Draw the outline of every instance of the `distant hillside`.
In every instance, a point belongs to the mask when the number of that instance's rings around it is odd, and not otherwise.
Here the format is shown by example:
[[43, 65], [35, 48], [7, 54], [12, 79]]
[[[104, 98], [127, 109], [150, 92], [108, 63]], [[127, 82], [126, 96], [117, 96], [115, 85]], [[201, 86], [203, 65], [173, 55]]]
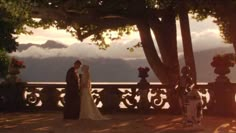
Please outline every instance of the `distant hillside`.
[[[145, 59], [127, 60], [118, 59], [102, 58], [85, 58], [81, 60], [84, 64], [88, 64], [91, 68], [92, 80], [96, 82], [135, 82], [139, 81], [137, 68], [141, 66], [149, 66]], [[35, 58], [22, 58], [27, 66], [24, 70], [23, 68], [21, 76], [24, 81], [39, 81], [58, 82], [65, 81], [66, 72], [68, 68], [72, 66], [74, 61], [78, 58], [74, 57], [65, 57], [53, 57], [41, 59]], [[197, 73], [197, 78], [198, 82], [212, 82], [215, 80], [216, 76], [213, 68], [210, 64], [214, 55], [218, 54], [234, 52], [232, 47], [222, 47], [224, 48], [219, 48], [202, 51], [199, 51], [194, 53], [196, 65]], [[65, 47], [64, 45], [59, 44], [55, 44], [51, 41], [50, 41], [40, 46], [46, 48]], [[231, 69], [232, 73], [228, 75], [232, 82], [236, 82], [236, 71], [235, 67]], [[152, 71], [148, 73], [150, 76], [148, 80], [151, 81], [159, 81], [155, 76]], [[184, 59], [180, 56], [180, 65], [183, 66]]]
[[30, 43], [26, 44], [20, 44], [17, 49], [17, 51], [22, 51], [27, 49], [31, 47], [32, 46], [34, 46], [44, 48], [50, 49], [61, 48], [66, 48], [67, 46], [61, 43], [55, 41], [49, 40], [45, 43], [43, 44], [34, 44]]
[[[214, 68], [209, 64], [211, 63], [214, 56], [218, 54], [229, 53], [235, 52], [233, 51], [233, 47], [221, 47], [223, 48], [218, 48], [201, 51], [196, 52], [194, 53], [195, 61], [197, 72], [197, 80], [200, 82], [204, 82], [209, 81], [211, 82], [215, 80], [216, 76], [215, 72], [214, 74]], [[232, 71], [228, 76], [231, 80], [236, 82], [236, 66], [232, 68], [231, 67], [231, 72]], [[180, 64], [185, 64], [182, 62], [184, 62], [183, 58], [181, 59], [180, 60]]]
[[[92, 79], [93, 81], [98, 82], [135, 82], [139, 81], [137, 68], [140, 66], [147, 66], [146, 63], [147, 65], [146, 60], [133, 60], [127, 61], [120, 59], [110, 59], [100, 58], [96, 59], [91, 58], [87, 59], [82, 59], [83, 64], [87, 64], [91, 67], [90, 68]], [[29, 58], [22, 58], [26, 65], [26, 69], [22, 69], [21, 78], [25, 81], [31, 81], [52, 82], [61, 82], [65, 81], [66, 70], [67, 71], [71, 66], [72, 68], [73, 62], [78, 58], [72, 57], [56, 57], [52, 58], [41, 59]], [[149, 81], [158, 81], [156, 77], [155, 77], [153, 73], [150, 73]], [[133, 64], [138, 64], [137, 66]]]
[[46, 48], [50, 49], [57, 48], [66, 48], [67, 46], [61, 43], [54, 41], [50, 40], [49, 39], [46, 43], [41, 45], [42, 48]]
[[26, 44], [21, 44], [17, 47], [17, 51], [22, 51], [27, 49], [32, 46], [38, 46], [40, 44], [35, 44], [30, 43]]

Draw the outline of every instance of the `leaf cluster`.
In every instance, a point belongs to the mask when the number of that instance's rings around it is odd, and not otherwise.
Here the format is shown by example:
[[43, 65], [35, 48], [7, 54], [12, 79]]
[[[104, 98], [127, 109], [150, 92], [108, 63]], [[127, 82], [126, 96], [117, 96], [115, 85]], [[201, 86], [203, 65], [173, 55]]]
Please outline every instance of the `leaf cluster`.
[[224, 0], [226, 1], [220, 0], [195, 0], [194, 9], [193, 7], [192, 13], [195, 14], [195, 18], [198, 20], [202, 20], [210, 16], [216, 19], [215, 20], [214, 22], [218, 25], [222, 38], [228, 43], [232, 43], [234, 42], [236, 38], [235, 36], [236, 36], [234, 32], [236, 29], [235, 22], [236, 24], [236, 16], [234, 12], [235, 12], [236, 8], [236, 0]]
[[6, 52], [2, 50], [0, 50], [0, 76], [1, 78], [5, 78], [7, 76], [9, 63], [9, 58]]
[[23, 0], [17, 1], [19, 0], [0, 0], [0, 49], [9, 52], [15, 51], [18, 45], [17, 41], [16, 43], [16, 37], [13, 35], [22, 33], [29, 34], [32, 32], [28, 31], [27, 32], [25, 25], [30, 25], [34, 22], [30, 16], [30, 7], [28, 1]]

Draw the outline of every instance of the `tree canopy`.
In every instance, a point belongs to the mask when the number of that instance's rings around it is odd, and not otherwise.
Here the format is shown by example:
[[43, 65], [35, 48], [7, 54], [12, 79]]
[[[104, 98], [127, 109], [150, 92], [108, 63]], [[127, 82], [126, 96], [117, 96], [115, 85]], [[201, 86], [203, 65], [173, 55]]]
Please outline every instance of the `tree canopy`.
[[236, 16], [235, 12], [236, 8], [236, 0], [198, 0], [196, 4], [195, 2], [192, 12], [192, 13], [196, 14], [195, 18], [199, 20], [205, 19], [207, 16], [211, 16], [216, 19], [215, 20], [214, 22], [217, 24], [221, 33], [222, 38], [226, 41], [224, 42], [230, 43], [234, 45], [234, 49], [236, 52]]
[[25, 27], [25, 25], [28, 25], [33, 23], [32, 18], [31, 19], [29, 15], [30, 11], [30, 7], [29, 3], [25, 2], [26, 1], [0, 0], [0, 49], [9, 52], [15, 51], [18, 45], [19, 44], [15, 41], [16, 37], [15, 38], [14, 34], [24, 33], [28, 33]]

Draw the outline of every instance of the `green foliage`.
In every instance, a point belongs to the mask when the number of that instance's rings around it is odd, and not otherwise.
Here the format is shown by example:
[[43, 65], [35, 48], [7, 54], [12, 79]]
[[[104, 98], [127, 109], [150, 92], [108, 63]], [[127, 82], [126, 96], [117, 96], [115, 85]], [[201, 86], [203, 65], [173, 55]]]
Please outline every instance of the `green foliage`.
[[28, 0], [19, 0], [21, 1], [13, 0], [0, 0], [0, 4], [1, 14], [6, 14], [1, 18], [4, 19], [5, 19], [5, 21], [11, 24], [12, 24], [15, 29], [15, 33], [19, 34], [20, 33], [30, 34], [31, 32], [26, 30], [26, 29], [25, 25], [34, 26], [35, 26], [36, 22], [34, 21], [30, 15], [31, 7], [31, 5]]
[[236, 28], [236, 19], [235, 21], [236, 16], [234, 12], [235, 12], [236, 8], [236, 0], [225, 0], [227, 1], [219, 0], [180, 0], [182, 1], [174, 0], [146, 0], [149, 5], [149, 7], [163, 9], [167, 9], [165, 8], [171, 7], [177, 11], [182, 8], [182, 4], [184, 3], [189, 12], [193, 15], [193, 18], [199, 21], [201, 21], [205, 19], [209, 16], [216, 18], [214, 22], [218, 25], [221, 35], [221, 37], [226, 41], [224, 42], [231, 43], [236, 42], [236, 37], [235, 32]]
[[15, 51], [18, 45], [19, 44], [15, 41], [16, 37], [14, 37], [14, 34], [25, 33], [29, 33], [31, 32], [27, 31], [25, 25], [33, 23], [33, 21], [30, 17], [29, 15], [30, 7], [28, 2], [24, 0], [16, 1], [18, 0], [0, 0], [0, 49], [9, 52]]
[[[137, 13], [140, 6], [142, 6], [147, 9], [157, 9], [155, 10], [164, 9], [173, 9], [176, 13], [183, 8], [183, 4], [189, 12], [193, 14], [194, 18], [200, 21], [210, 16], [214, 17], [220, 29], [222, 37], [228, 42], [232, 42], [232, 31], [230, 30], [232, 26], [232, 22], [229, 19], [233, 17], [227, 14], [230, 12], [234, 11], [236, 4], [235, 0], [229, 0], [225, 1], [219, 0], [186, 0], [182, 1], [176, 0], [144, 0], [144, 6], [139, 3], [143, 1], [129, 0], [63, 0], [28, 0], [18, 1], [10, 0], [12, 4], [9, 4], [9, 0], [0, 0], [2, 2], [7, 3], [3, 6], [16, 18], [24, 18], [20, 20], [29, 26], [36, 27], [41, 27], [48, 28], [53, 25], [59, 29], [65, 29], [80, 40], [82, 40], [92, 35], [92, 40], [98, 45], [100, 49], [105, 49], [109, 47], [109, 45], [105, 39], [104, 34], [108, 34], [109, 31], [113, 32], [114, 30], [118, 32], [119, 36], [115, 37], [107, 37], [111, 39], [111, 40], [118, 39], [124, 35], [130, 33], [130, 31], [135, 31], [133, 26], [129, 24], [117, 25], [118, 22], [112, 22], [107, 26], [100, 23], [101, 18], [109, 20], [109, 16], [112, 17], [121, 17], [128, 18], [133, 15], [138, 17]], [[34, 7], [38, 7], [44, 11], [44, 8], [63, 11], [67, 16], [63, 18], [54, 18], [57, 15], [51, 17], [53, 18], [48, 17], [43, 18], [37, 23], [29, 19], [31, 15], [27, 13], [30, 9], [30, 6]], [[75, 18], [78, 16], [88, 16], [92, 18], [92, 22], [82, 22], [83, 18]], [[20, 23], [20, 25], [15, 28], [21, 31], [19, 32], [26, 32], [22, 25], [24, 23]], [[26, 3], [29, 2], [27, 7]], [[25, 8], [18, 8], [23, 7]]]
[[[92, 37], [92, 39], [99, 48], [100, 49], [104, 50], [108, 48], [110, 40], [114, 40], [119, 39], [124, 35], [129, 35], [132, 31], [136, 31], [134, 26], [128, 24], [124, 24], [119, 26], [115, 22], [109, 23], [109, 27], [107, 24], [103, 24], [99, 21], [109, 20], [109, 16], [114, 17], [123, 17], [127, 15], [127, 11], [130, 6], [130, 1], [124, 0], [117, 0], [113, 1], [109, 0], [79, 0], [81, 1], [74, 0], [70, 0], [66, 1], [62, 0], [31, 0], [32, 5], [37, 7], [40, 9], [51, 8], [49, 9], [55, 10], [59, 9], [67, 15], [67, 19], [66, 17], [58, 19], [48, 17], [42, 18], [37, 24], [37, 26], [42, 26], [46, 28], [53, 26], [59, 29], [64, 29], [82, 41], [84, 39], [88, 37]], [[80, 18], [82, 19], [75, 22], [76, 18], [72, 16], [88, 16], [94, 19], [92, 22], [83, 21], [84, 18]], [[114, 36], [110, 33], [116, 31], [118, 35], [114, 37]]]
[[0, 77], [2, 78], [6, 78], [8, 71], [9, 62], [9, 58], [6, 52], [2, 50], [0, 50]]
[[130, 51], [131, 52], [135, 52], [133, 51], [137, 48], [143, 47], [142, 46], [141, 42], [138, 42], [138, 43], [131, 47], [129, 47], [126, 49]]
[[15, 40], [16, 38], [11, 35], [15, 33], [15, 29], [14, 25], [15, 25], [12, 21], [9, 16], [11, 15], [5, 11], [0, 9], [1, 14], [0, 15], [0, 49], [5, 50], [9, 52], [11, 52], [15, 50], [18, 45], [18, 44]]
[[220, 32], [222, 37], [225, 41], [225, 42], [232, 43], [235, 41], [236, 41], [236, 36], [234, 32], [235, 32], [236, 28], [235, 24], [236, 22], [235, 18], [236, 16], [234, 12], [235, 12], [236, 8], [236, 0], [229, 0], [225, 1], [219, 0], [195, 0], [195, 4], [193, 7], [192, 13], [196, 14], [195, 15], [195, 18], [199, 20], [203, 20], [204, 19], [208, 17], [206, 16], [210, 16], [215, 18], [215, 21], [214, 21], [219, 27]]
[[108, 29], [97, 33], [92, 36], [92, 41], [94, 41], [96, 45], [97, 45], [99, 49], [104, 50], [106, 50], [109, 46], [110, 48], [109, 42], [115, 40], [119, 39], [123, 36], [126, 35], [130, 35], [131, 32], [136, 31], [135, 27], [131, 26], [127, 26], [125, 27], [121, 27], [114, 29]]

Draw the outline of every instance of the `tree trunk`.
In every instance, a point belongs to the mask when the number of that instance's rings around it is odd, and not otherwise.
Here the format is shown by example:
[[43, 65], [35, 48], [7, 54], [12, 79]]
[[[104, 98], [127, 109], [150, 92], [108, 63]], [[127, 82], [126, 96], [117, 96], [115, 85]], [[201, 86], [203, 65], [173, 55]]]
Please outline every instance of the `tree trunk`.
[[235, 55], [236, 53], [236, 39], [233, 40], [233, 44]]
[[[140, 35], [144, 52], [147, 59], [151, 67], [156, 75], [160, 80], [162, 83], [171, 84], [176, 84], [177, 81], [179, 76], [179, 66], [177, 49], [176, 30], [176, 23], [175, 16], [173, 12], [167, 12], [169, 13], [164, 16], [163, 15], [162, 21], [158, 23], [156, 19], [149, 18], [149, 22], [143, 21], [141, 22], [137, 24], [137, 25]], [[152, 29], [155, 35], [156, 40], [160, 50], [161, 56], [161, 60], [154, 45], [153, 39], [151, 35], [151, 29]]]
[[169, 9], [163, 17], [161, 22], [158, 18], [152, 17], [149, 18], [149, 22], [154, 33], [160, 52], [163, 64], [167, 67], [168, 74], [169, 84], [176, 84], [177, 81], [179, 76], [179, 68], [178, 53], [177, 48], [176, 31], [176, 27], [175, 12]]
[[189, 66], [191, 69], [191, 74], [190, 72], [192, 79], [193, 77], [193, 81], [196, 83], [197, 78], [196, 77], [196, 70], [194, 57], [192, 45], [190, 29], [189, 22], [188, 13], [184, 6], [183, 5], [179, 13], [179, 17], [181, 30], [183, 46], [184, 56], [185, 61], [185, 65]]
[[169, 60], [164, 64], [168, 66], [168, 71], [170, 82], [170, 84], [176, 84], [177, 81], [179, 77], [179, 64], [177, 46], [177, 40], [176, 23], [176, 16], [174, 11], [170, 10], [162, 19], [162, 32], [160, 32], [161, 38], [164, 40], [163, 43], [161, 43], [157, 42], [159, 46], [159, 47], [163, 47], [163, 49], [167, 49], [164, 51], [167, 51], [168, 57], [165, 57]]
[[231, 33], [233, 41], [232, 39], [232, 41], [234, 49], [235, 55], [236, 53], [236, 18], [235, 17], [236, 15], [232, 15], [231, 19], [229, 20], [231, 20], [230, 24], [232, 25]]
[[152, 69], [156, 75], [162, 83], [169, 83], [168, 74], [166, 67], [161, 61], [158, 55], [152, 39], [151, 34], [150, 28], [148, 23], [144, 21], [137, 24], [137, 28], [138, 28], [142, 44], [144, 52], [144, 53], [149, 64]]

